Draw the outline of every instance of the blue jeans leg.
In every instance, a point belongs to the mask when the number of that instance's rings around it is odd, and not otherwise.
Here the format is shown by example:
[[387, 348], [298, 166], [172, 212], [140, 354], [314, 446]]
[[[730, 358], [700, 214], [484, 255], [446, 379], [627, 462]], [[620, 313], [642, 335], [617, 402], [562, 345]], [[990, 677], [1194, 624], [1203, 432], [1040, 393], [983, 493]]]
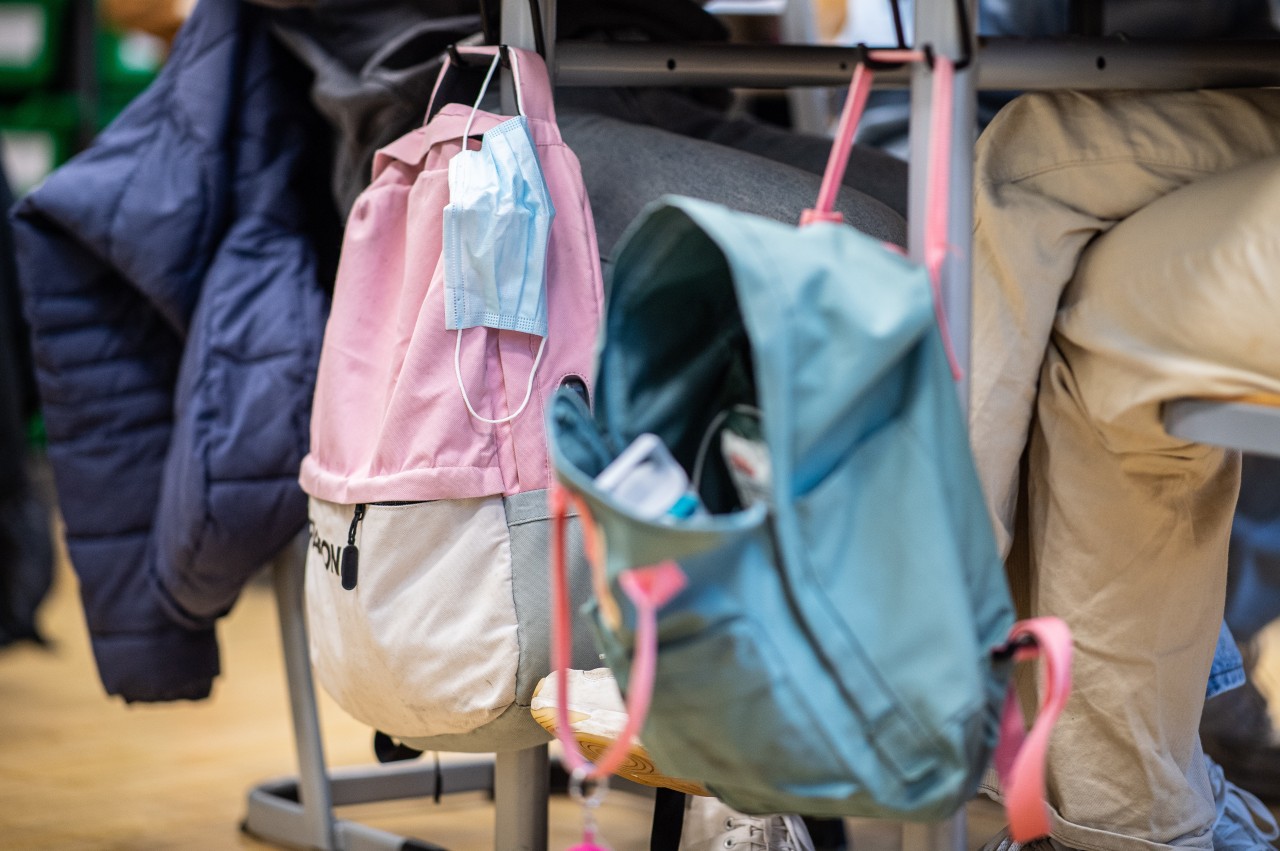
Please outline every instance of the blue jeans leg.
[[1227, 691], [1243, 685], [1246, 679], [1246, 674], [1243, 659], [1227, 623], [1223, 622], [1217, 643], [1206, 690], [1206, 700]]

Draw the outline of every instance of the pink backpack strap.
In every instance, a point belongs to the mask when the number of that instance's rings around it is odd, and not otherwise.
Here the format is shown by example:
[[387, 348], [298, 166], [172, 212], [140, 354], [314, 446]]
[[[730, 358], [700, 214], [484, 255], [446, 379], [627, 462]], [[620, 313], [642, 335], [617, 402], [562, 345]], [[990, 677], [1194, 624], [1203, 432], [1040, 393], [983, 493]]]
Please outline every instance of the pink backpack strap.
[[839, 223], [843, 221], [842, 214], [834, 210], [835, 199], [843, 180], [857, 127], [871, 90], [873, 73], [863, 63], [859, 63], [855, 68], [824, 173], [815, 207], [802, 212], [800, 224], [805, 225], [819, 221]]
[[948, 222], [947, 212], [950, 172], [950, 151], [954, 95], [954, 63], [949, 57], [936, 56], [933, 63], [933, 86], [929, 144], [928, 181], [924, 234], [924, 257], [933, 290], [936, 320], [954, 380], [959, 381], [964, 377], [955, 352], [945, 312], [941, 288], [941, 270], [950, 248], [947, 242]]
[[[501, 50], [505, 50], [510, 63], [520, 112], [528, 117], [555, 123], [556, 118], [554, 110], [552, 89], [547, 69], [542, 57], [535, 52], [507, 46], [458, 46], [455, 50], [459, 57], [473, 57], [479, 60], [490, 59]], [[446, 57], [433, 89], [426, 115], [434, 115], [436, 98], [445, 76], [456, 66], [452, 51]]]
[[522, 113], [531, 118], [537, 118], [554, 124], [556, 120], [553, 102], [553, 94], [547, 68], [543, 59], [536, 52], [515, 48], [508, 48], [518, 95], [522, 105]]
[[[800, 220], [801, 225], [822, 221], [839, 223], [843, 221], [842, 215], [834, 210], [834, 204], [846, 170], [848, 160], [854, 144], [854, 138], [872, 86], [873, 73], [865, 61], [860, 60], [856, 66], [837, 127], [835, 136], [824, 173], [815, 207], [804, 211]], [[865, 46], [860, 46], [865, 59], [881, 62], [901, 62], [924, 61], [926, 54], [922, 51], [895, 49], [866, 51]]]
[[[925, 261], [933, 291], [936, 320], [954, 379], [959, 381], [963, 376], [954, 348], [945, 314], [941, 290], [941, 269], [949, 250], [947, 242], [947, 209], [955, 66], [945, 55], [932, 58], [933, 76], [932, 113], [928, 154], [928, 187], [925, 216]], [[802, 212], [801, 226], [819, 222], [841, 223], [844, 218], [834, 210], [835, 200], [842, 182], [858, 125], [872, 85], [872, 71], [861, 60], [855, 68], [815, 206]], [[905, 50], [867, 50], [864, 55], [871, 61], [892, 62], [925, 61], [928, 57], [923, 51]]]
[[1011, 630], [1004, 652], [1011, 652], [1015, 661], [1040, 659], [1042, 664], [1041, 700], [1035, 723], [1028, 733], [1025, 729], [1025, 723], [1012, 682], [1006, 695], [1001, 721], [1000, 738], [994, 756], [995, 765], [1000, 778], [1011, 838], [1016, 842], [1023, 843], [1049, 834], [1050, 826], [1045, 796], [1045, 776], [1050, 736], [1071, 692], [1072, 642], [1070, 630], [1062, 620], [1051, 616], [1019, 621]]
[[627, 721], [622, 732], [594, 765], [582, 755], [569, 727], [567, 670], [570, 664], [572, 641], [565, 538], [569, 502], [573, 502], [583, 526], [584, 544], [596, 589], [607, 588], [603, 558], [603, 544], [584, 504], [557, 483], [552, 485], [549, 496], [553, 518], [551, 545], [552, 637], [552, 665], [559, 672], [557, 695], [557, 736], [564, 748], [563, 758], [571, 772], [581, 780], [596, 780], [613, 773], [622, 765], [647, 716], [653, 688], [657, 657], [657, 610], [683, 589], [687, 580], [680, 567], [670, 560], [655, 566], [626, 570], [619, 577], [619, 584], [636, 608], [637, 622], [635, 645], [626, 699]]

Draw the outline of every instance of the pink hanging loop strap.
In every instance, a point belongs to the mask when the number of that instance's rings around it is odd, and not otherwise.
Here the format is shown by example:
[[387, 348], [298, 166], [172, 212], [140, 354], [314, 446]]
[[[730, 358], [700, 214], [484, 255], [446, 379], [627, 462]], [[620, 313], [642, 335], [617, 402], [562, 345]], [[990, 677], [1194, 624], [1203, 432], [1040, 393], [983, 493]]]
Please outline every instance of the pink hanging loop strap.
[[866, 50], [864, 45], [859, 47], [864, 58], [857, 63], [841, 114], [815, 206], [802, 212], [800, 224], [805, 225], [820, 221], [839, 223], [843, 221], [842, 215], [833, 208], [845, 173], [854, 142], [854, 137], [872, 87], [873, 73], [867, 62], [901, 63], [925, 60], [925, 52], [905, 49]]
[[1025, 843], [1050, 833], [1048, 809], [1045, 799], [1045, 776], [1050, 736], [1071, 692], [1073, 650], [1070, 630], [1062, 620], [1052, 617], [1042, 617], [1017, 622], [1011, 630], [1006, 645], [999, 652], [1011, 655], [1014, 661], [1041, 660], [1043, 673], [1040, 705], [1034, 725], [1028, 733], [1013, 684], [1007, 690], [1000, 726], [1000, 738], [994, 754], [994, 762], [1000, 779], [1011, 838], [1016, 842]]
[[804, 211], [800, 220], [801, 227], [819, 221], [837, 223], [843, 222], [842, 214], [834, 210], [835, 199], [843, 180], [857, 127], [863, 112], [872, 87], [873, 72], [860, 62], [855, 69], [838, 124], [835, 139], [828, 158], [815, 207]]
[[[929, 60], [932, 68], [933, 104], [928, 152], [928, 185], [926, 198], [924, 259], [932, 287], [936, 320], [954, 381], [963, 377], [944, 312], [941, 288], [941, 269], [949, 251], [947, 240], [947, 206], [950, 174], [949, 159], [953, 110], [955, 63], [950, 59], [921, 51], [900, 49], [864, 51], [867, 61], [896, 63]], [[860, 61], [855, 68], [821, 184], [815, 207], [804, 211], [799, 222], [803, 226], [818, 222], [842, 223], [843, 217], [834, 207], [854, 142], [854, 137], [872, 86], [873, 73], [864, 60]]]
[[924, 258], [933, 291], [935, 314], [942, 342], [954, 380], [961, 381], [963, 374], [954, 347], [945, 313], [941, 287], [941, 274], [943, 265], [949, 252], [947, 207], [949, 198], [950, 166], [950, 145], [952, 134], [955, 65], [949, 57], [937, 56], [933, 60], [932, 94], [933, 107], [930, 124], [928, 179], [924, 235]]
[[553, 518], [551, 542], [552, 638], [552, 664], [560, 673], [557, 685], [557, 736], [564, 748], [564, 759], [569, 769], [585, 780], [595, 780], [613, 773], [623, 763], [647, 716], [653, 688], [657, 657], [657, 610], [683, 589], [687, 580], [680, 567], [670, 560], [654, 566], [630, 569], [620, 574], [618, 583], [636, 608], [637, 626], [626, 705], [627, 721], [622, 732], [594, 765], [582, 755], [570, 730], [567, 675], [571, 657], [572, 633], [565, 539], [569, 504], [573, 502], [582, 523], [585, 548], [596, 588], [607, 588], [602, 542], [583, 502], [558, 484], [552, 484], [549, 497]]

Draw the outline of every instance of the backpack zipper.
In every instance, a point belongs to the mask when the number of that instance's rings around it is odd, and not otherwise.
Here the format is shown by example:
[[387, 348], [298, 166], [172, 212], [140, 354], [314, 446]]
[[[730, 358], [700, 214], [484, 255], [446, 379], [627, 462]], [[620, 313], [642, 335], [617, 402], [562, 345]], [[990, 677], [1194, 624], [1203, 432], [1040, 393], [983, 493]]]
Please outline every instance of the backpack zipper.
[[400, 506], [421, 504], [422, 500], [410, 500], [408, 501], [389, 501], [355, 505], [353, 516], [349, 529], [348, 541], [341, 554], [340, 565], [340, 575], [341, 587], [345, 590], [354, 590], [357, 585], [359, 569], [359, 553], [355, 540], [359, 525], [365, 516], [368, 505], [381, 506]]
[[357, 584], [359, 563], [359, 553], [355, 543], [358, 526], [365, 514], [366, 504], [355, 504], [353, 518], [349, 530], [348, 541], [342, 552], [340, 568], [341, 586], [344, 590], [354, 590]]

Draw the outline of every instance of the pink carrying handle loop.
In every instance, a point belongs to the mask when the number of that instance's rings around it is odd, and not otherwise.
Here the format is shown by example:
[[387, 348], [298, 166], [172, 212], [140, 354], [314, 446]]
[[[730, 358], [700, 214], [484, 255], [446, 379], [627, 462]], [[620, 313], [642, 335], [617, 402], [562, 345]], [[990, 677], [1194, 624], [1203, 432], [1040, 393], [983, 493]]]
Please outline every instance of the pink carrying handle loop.
[[582, 779], [597, 779], [615, 772], [623, 763], [647, 716], [652, 695], [657, 655], [656, 611], [686, 585], [685, 575], [673, 561], [626, 571], [619, 576], [619, 584], [637, 609], [636, 651], [632, 663], [626, 706], [627, 721], [622, 732], [594, 765], [582, 755], [570, 730], [567, 673], [571, 660], [572, 632], [566, 556], [566, 527], [569, 501], [573, 501], [582, 521], [585, 547], [594, 572], [604, 569], [597, 562], [599, 537], [584, 504], [558, 484], [552, 484], [550, 495], [553, 523], [551, 544], [552, 596], [552, 659], [554, 668], [558, 670], [556, 734], [564, 749], [564, 758], [571, 772], [581, 772]]
[[[551, 85], [544, 60], [535, 52], [512, 47], [507, 47], [513, 68], [513, 75], [521, 114], [552, 123], [556, 122]], [[453, 58], [446, 53], [446, 59], [438, 75], [431, 94], [426, 116], [433, 115], [436, 98], [445, 77], [453, 66]], [[457, 51], [461, 56], [492, 57], [501, 49], [497, 46], [458, 46]]]
[[[823, 177], [815, 207], [804, 211], [799, 224], [804, 225], [819, 221], [839, 223], [843, 221], [842, 215], [834, 210], [834, 204], [845, 173], [854, 142], [854, 137], [872, 87], [873, 71], [860, 61], [856, 67], [844, 105]], [[908, 62], [925, 60], [925, 52], [903, 49], [866, 51], [867, 58], [885, 62]]]
[[1030, 638], [1033, 644], [1015, 650], [1014, 661], [1041, 659], [1043, 671], [1041, 702], [1036, 720], [1030, 732], [1026, 732], [1021, 710], [1012, 682], [1007, 692], [1001, 720], [1000, 737], [994, 756], [994, 761], [1001, 783], [1011, 838], [1022, 844], [1050, 833], [1045, 777], [1049, 738], [1071, 692], [1073, 650], [1070, 630], [1062, 620], [1054, 617], [1041, 617], [1018, 622], [1010, 629], [1009, 644]]
[[842, 214], [834, 211], [834, 203], [845, 173], [857, 128], [871, 90], [873, 73], [860, 62], [856, 67], [844, 105], [823, 177], [815, 207], [804, 211], [801, 218], [801, 226], [816, 221], [843, 222]]

